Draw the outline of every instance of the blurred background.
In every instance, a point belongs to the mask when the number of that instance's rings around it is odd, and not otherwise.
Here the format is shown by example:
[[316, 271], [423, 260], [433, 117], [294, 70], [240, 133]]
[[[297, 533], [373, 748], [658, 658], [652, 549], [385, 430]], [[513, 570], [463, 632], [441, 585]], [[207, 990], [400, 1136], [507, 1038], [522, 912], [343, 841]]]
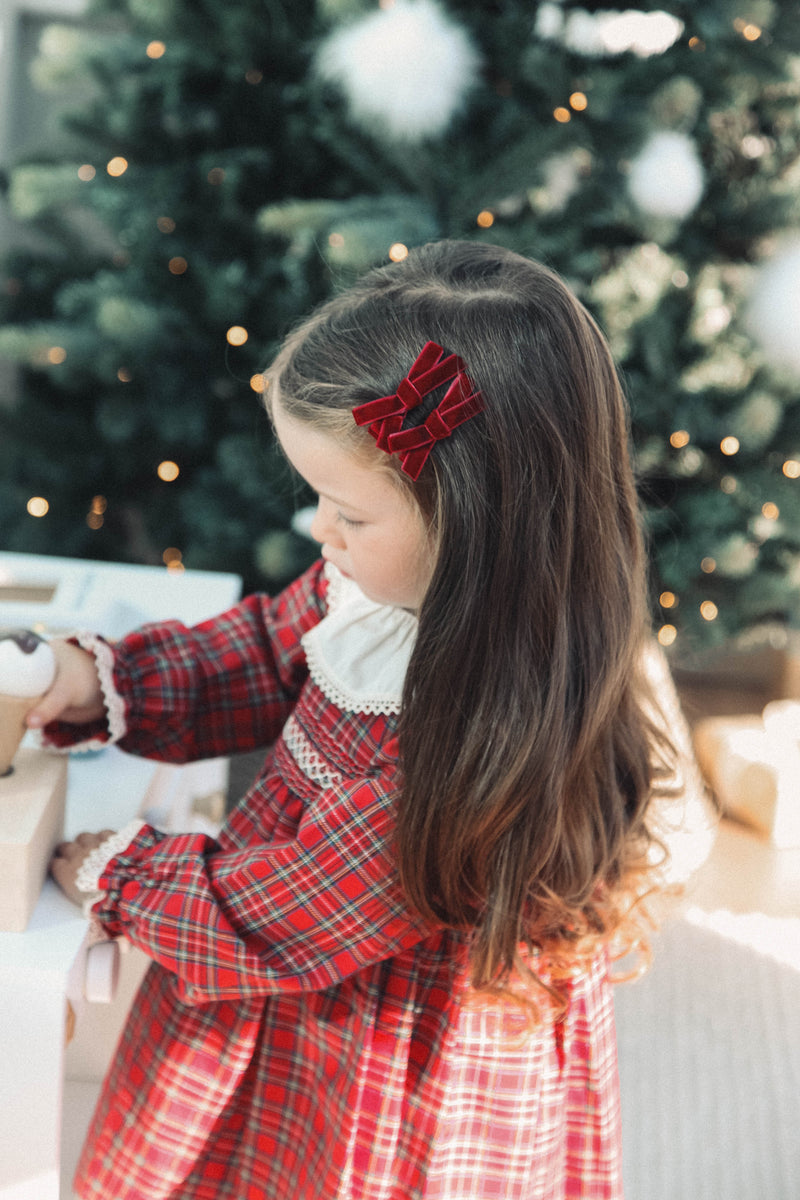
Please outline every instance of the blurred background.
[[[276, 452], [262, 404], [263, 372], [291, 324], [362, 272], [440, 236], [494, 241], [541, 260], [563, 274], [608, 334], [631, 405], [633, 444], [651, 554], [650, 596], [654, 628], [674, 670], [702, 772], [724, 811], [715, 846], [686, 837], [688, 866], [707, 856], [678, 919], [660, 934], [652, 973], [617, 993], [627, 1191], [632, 1200], [794, 1200], [800, 1168], [795, 1106], [800, 1078], [800, 522], [800, 0], [703, 0], [699, 4], [512, 0], [0, 0], [0, 559], [36, 593], [57, 560], [76, 610], [131, 626], [135, 606], [180, 616], [179, 603], [213, 604], [220, 588], [279, 589], [316, 553], [291, 522], [305, 500]], [[64, 1189], [78, 1149], [121, 1016], [117, 1008], [103, 1040], [96, 1011], [74, 1043], [64, 1117]], [[107, 769], [119, 791], [126, 762], [97, 760], [98, 793], [107, 803]], [[258, 766], [234, 761], [232, 795], [239, 797]]]
[[545, 261], [566, 277], [610, 338], [631, 403], [636, 460], [652, 553], [651, 601], [658, 638], [677, 662], [743, 635], [778, 640], [800, 620], [800, 3], [736, 0], [634, 5], [483, 0], [4, 0], [0, 35], [0, 550], [237, 572], [248, 589], [277, 589], [309, 562], [314, 547], [289, 527], [299, 497], [276, 452], [259, 402], [263, 370], [292, 322], [372, 264], [401, 258], [416, 244], [443, 236], [493, 241]]

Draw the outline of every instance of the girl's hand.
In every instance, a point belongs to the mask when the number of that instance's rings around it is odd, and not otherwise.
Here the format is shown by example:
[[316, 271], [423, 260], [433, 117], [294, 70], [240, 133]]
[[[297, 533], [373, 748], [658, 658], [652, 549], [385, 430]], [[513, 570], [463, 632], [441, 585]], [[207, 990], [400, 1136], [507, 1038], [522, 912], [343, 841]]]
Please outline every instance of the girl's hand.
[[86, 857], [109, 837], [113, 835], [113, 831], [105, 830], [97, 834], [81, 833], [75, 840], [61, 843], [57, 846], [50, 864], [50, 874], [66, 896], [76, 904], [82, 906], [88, 895], [77, 888], [76, 882], [79, 871]]
[[31, 728], [40, 728], [56, 719], [73, 724], [83, 724], [101, 718], [105, 712], [102, 693], [93, 655], [80, 647], [61, 640], [54, 640], [50, 643], [56, 660], [56, 674], [53, 684], [41, 700], [27, 715], [27, 725]]

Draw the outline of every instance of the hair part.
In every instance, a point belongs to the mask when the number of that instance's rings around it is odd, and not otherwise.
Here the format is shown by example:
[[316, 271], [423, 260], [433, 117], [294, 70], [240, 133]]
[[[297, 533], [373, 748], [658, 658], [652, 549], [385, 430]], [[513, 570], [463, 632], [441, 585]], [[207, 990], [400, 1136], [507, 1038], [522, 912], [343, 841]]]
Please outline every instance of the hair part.
[[[546, 953], [552, 963], [574, 962], [625, 923], [633, 896], [641, 893], [652, 843], [646, 811], [660, 774], [666, 774], [671, 749], [645, 714], [647, 685], [640, 665], [647, 623], [644, 552], [629, 447], [628, 411], [607, 344], [591, 316], [554, 272], [510, 251], [478, 242], [439, 242], [413, 250], [405, 261], [373, 270], [347, 292], [330, 300], [289, 336], [269, 375], [287, 413], [335, 435], [391, 473], [417, 499], [439, 546], [433, 576], [420, 610], [418, 635], [406, 677], [399, 728], [402, 770], [397, 837], [399, 878], [410, 904], [427, 919], [470, 931], [472, 986], [485, 991], [507, 990], [513, 976], [545, 978], [530, 965]], [[393, 392], [429, 339], [460, 356], [486, 407], [436, 446], [414, 484], [352, 419], [352, 407]], [[425, 419], [445, 391], [444, 385], [409, 415], [410, 425]]]

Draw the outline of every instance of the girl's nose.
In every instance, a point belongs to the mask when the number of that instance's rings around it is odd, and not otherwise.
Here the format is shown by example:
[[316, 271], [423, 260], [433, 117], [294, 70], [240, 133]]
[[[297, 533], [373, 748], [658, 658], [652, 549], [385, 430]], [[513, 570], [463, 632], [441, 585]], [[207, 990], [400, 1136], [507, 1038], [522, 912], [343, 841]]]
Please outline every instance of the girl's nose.
[[336, 546], [344, 545], [333, 515], [328, 511], [323, 500], [319, 500], [310, 528], [311, 536], [320, 543]]

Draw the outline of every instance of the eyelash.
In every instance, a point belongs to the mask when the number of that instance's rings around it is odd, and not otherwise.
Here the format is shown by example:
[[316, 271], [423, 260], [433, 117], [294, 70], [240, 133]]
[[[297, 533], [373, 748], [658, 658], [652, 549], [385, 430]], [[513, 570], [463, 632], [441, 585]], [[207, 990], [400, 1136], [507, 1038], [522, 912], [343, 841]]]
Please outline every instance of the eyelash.
[[337, 520], [347, 527], [353, 528], [358, 527], [364, 524], [364, 522], [349, 519], [340, 512], [337, 512]]

